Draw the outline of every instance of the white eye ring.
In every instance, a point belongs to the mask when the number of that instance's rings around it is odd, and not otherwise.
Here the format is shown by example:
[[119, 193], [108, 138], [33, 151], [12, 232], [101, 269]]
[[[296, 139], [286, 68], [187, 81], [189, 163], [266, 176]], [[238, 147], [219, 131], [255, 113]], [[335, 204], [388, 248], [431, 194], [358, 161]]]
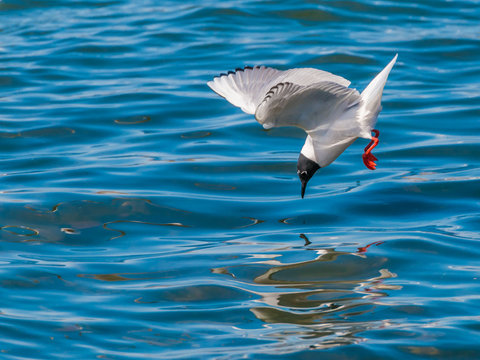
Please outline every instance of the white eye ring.
[[303, 175], [301, 174], [306, 174], [309, 172], [305, 171], [300, 172], [300, 170], [297, 170], [297, 174]]

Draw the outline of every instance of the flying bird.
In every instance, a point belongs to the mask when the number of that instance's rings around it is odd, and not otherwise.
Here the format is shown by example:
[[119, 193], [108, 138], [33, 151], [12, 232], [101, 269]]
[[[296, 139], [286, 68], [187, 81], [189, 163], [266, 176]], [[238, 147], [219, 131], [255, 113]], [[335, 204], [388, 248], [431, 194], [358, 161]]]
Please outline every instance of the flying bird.
[[351, 82], [340, 76], [324, 71], [312, 68], [296, 68], [284, 71], [264, 66], [247, 67], [219, 75], [207, 83], [210, 88], [219, 95], [248, 114], [254, 114], [257, 121], [266, 129], [283, 126], [297, 126], [308, 134], [297, 163], [297, 173], [301, 182], [301, 196], [304, 197], [306, 186], [308, 182], [318, 169], [328, 166], [359, 137], [370, 140], [362, 156], [365, 167], [375, 171], [377, 158], [370, 152], [378, 143], [379, 131], [374, 129], [381, 106], [382, 93], [389, 74], [397, 59], [398, 53], [390, 62], [370, 83], [362, 93], [349, 87]]

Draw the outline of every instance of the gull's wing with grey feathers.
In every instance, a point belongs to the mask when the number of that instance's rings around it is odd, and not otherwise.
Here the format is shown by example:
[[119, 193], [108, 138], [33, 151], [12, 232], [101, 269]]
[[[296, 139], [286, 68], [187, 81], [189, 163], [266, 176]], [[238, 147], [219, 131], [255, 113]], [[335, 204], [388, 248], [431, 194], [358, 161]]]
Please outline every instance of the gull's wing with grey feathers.
[[315, 161], [320, 167], [325, 167], [340, 155], [361, 133], [361, 127], [356, 117], [362, 101], [361, 96], [358, 91], [333, 82], [324, 81], [306, 86], [301, 86], [290, 83], [284, 83], [278, 84], [271, 89], [257, 108], [255, 115], [257, 121], [267, 128], [282, 126], [296, 126], [305, 130], [308, 135], [302, 153]]
[[336, 83], [345, 87], [350, 85], [349, 81], [339, 76], [321, 70], [310, 68], [300, 68], [283, 71], [263, 66], [258, 66], [254, 67], [246, 67], [227, 74], [222, 74], [207, 83], [210, 88], [235, 106], [239, 107], [245, 112], [249, 114], [255, 114], [258, 106], [264, 99], [268, 91], [277, 84], [286, 82], [302, 86], [307, 86], [316, 83], [326, 81]]
[[334, 128], [342, 129], [353, 134], [358, 129], [356, 115], [361, 99], [359, 92], [334, 82], [324, 81], [303, 86], [288, 82], [279, 83], [271, 88], [257, 108], [255, 115], [258, 122], [266, 128], [282, 126], [296, 126], [302, 128], [308, 133], [315, 133], [319, 136], [322, 131]]

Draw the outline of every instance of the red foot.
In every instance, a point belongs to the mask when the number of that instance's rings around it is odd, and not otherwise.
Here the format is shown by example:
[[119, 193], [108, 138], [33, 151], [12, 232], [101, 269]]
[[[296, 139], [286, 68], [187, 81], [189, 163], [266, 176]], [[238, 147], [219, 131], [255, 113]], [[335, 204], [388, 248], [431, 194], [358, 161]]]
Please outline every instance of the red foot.
[[378, 160], [371, 152], [377, 145], [379, 141], [378, 137], [379, 135], [379, 131], [373, 128], [372, 132], [376, 134], [373, 136], [369, 144], [365, 147], [364, 152], [363, 156], [362, 154], [363, 161], [366, 167], [371, 170], [375, 170], [376, 169], [376, 165], [375, 161], [379, 161]]

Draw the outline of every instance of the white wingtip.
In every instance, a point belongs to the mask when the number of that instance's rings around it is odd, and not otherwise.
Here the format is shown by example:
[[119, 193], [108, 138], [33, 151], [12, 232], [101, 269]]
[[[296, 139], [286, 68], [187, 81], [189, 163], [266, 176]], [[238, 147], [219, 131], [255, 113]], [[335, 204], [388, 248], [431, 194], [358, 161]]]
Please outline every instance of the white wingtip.
[[257, 66], [253, 67], [247, 66], [243, 68], [239, 68], [234, 71], [230, 71], [226, 74], [222, 74], [216, 77], [211, 81], [207, 82], [208, 86], [219, 95], [223, 97], [232, 104], [240, 108], [245, 112], [249, 114], [254, 114], [257, 106], [262, 101], [265, 94], [272, 85], [269, 84], [281, 71], [271, 68], [267, 68], [264, 66]]
[[365, 89], [362, 93], [362, 97], [366, 98], [370, 97], [374, 93], [380, 92], [380, 97], [389, 74], [397, 59], [398, 55], [397, 53], [386, 67], [375, 77]]
[[362, 100], [362, 106], [359, 110], [358, 119], [362, 126], [365, 132], [364, 137], [369, 138], [371, 129], [375, 126], [378, 114], [381, 110], [381, 101], [384, 87], [389, 75], [397, 59], [398, 55], [397, 53], [392, 60], [388, 64], [370, 83], [361, 94]]

